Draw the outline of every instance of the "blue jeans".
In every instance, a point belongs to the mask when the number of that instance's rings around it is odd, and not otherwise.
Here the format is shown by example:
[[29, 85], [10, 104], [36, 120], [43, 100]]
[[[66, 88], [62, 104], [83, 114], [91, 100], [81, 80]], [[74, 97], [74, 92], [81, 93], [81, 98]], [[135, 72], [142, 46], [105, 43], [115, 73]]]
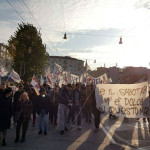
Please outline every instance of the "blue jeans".
[[39, 129], [40, 130], [42, 130], [42, 122], [44, 125], [44, 131], [47, 131], [48, 119], [48, 114], [45, 113], [45, 110], [41, 110], [41, 112], [38, 117]]

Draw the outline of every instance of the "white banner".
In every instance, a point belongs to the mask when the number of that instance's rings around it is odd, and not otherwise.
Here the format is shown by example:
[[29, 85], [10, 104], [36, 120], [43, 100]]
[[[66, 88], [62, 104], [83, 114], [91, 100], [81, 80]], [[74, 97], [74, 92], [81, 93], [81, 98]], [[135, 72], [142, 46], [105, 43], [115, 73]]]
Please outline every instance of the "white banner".
[[129, 118], [143, 118], [148, 116], [149, 112], [149, 91], [148, 82], [142, 82], [144, 83], [132, 84], [98, 84], [96, 87], [95, 93], [96, 97], [96, 107], [101, 110], [109, 113], [114, 114], [117, 116], [121, 116]]
[[15, 82], [20, 83], [21, 80], [19, 74], [13, 70], [12, 71], [9, 76], [10, 77], [15, 81]]
[[95, 85], [99, 84], [110, 83], [112, 82], [111, 77], [109, 80], [108, 78], [106, 73], [96, 78], [93, 77], [88, 74], [86, 76], [87, 80], [87, 84], [90, 85], [91, 84]]

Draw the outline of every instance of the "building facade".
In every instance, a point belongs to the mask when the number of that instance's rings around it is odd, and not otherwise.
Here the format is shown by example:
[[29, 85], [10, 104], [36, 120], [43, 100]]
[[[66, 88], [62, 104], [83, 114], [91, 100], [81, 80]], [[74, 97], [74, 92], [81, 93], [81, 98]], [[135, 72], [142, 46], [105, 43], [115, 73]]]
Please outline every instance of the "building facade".
[[9, 71], [7, 72], [10, 72], [12, 68], [11, 65], [12, 67], [12, 61], [13, 63], [12, 58], [9, 53], [8, 50], [7, 46], [1, 43], [0, 44], [0, 64], [4, 66], [3, 67], [7, 68], [5, 69]]
[[47, 67], [50, 67], [52, 73], [54, 69], [54, 63], [56, 63], [60, 65], [63, 69], [63, 71], [69, 71], [73, 74], [78, 75], [80, 76], [85, 70], [84, 65], [84, 61], [74, 58], [67, 56], [62, 57], [64, 56], [49, 56]]

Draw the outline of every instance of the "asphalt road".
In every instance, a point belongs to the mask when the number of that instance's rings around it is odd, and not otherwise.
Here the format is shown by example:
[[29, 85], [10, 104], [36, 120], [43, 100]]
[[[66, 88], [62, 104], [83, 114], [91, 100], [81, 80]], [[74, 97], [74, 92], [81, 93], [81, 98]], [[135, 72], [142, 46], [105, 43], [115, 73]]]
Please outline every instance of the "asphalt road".
[[27, 133], [26, 140], [24, 143], [19, 143], [15, 144], [14, 142], [15, 138], [15, 126], [11, 126], [13, 127], [8, 131], [7, 140], [7, 146], [5, 147], [0, 146], [0, 150], [98, 150], [96, 149], [103, 150], [127, 150], [134, 149], [145, 150], [149, 150], [150, 148], [150, 138], [148, 126], [148, 122], [143, 122], [143, 118], [138, 121], [135, 119], [128, 119], [118, 118], [114, 120], [113, 118], [109, 119], [108, 115], [104, 114], [101, 116], [101, 120], [100, 129], [98, 133], [94, 133], [94, 124], [93, 119], [91, 125], [90, 123], [86, 123], [84, 118], [82, 118], [82, 130], [80, 130], [76, 127], [69, 131], [64, 135], [60, 135], [58, 129], [57, 131], [57, 127], [51, 124], [48, 125], [48, 135], [38, 135], [38, 130], [37, 125], [36, 123], [36, 127], [32, 127], [30, 123], [29, 128]]

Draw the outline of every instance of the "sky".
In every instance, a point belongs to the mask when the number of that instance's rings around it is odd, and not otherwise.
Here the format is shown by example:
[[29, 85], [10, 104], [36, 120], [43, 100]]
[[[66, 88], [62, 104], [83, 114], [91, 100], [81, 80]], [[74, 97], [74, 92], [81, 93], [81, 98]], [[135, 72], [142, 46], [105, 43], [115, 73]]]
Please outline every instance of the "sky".
[[[0, 0], [0, 43], [4, 43], [6, 44], [11, 35], [13, 35], [16, 30], [19, 23], [23, 22], [27, 22], [32, 24], [39, 29], [42, 34], [42, 38], [43, 42], [47, 45], [47, 51], [50, 55], [55, 56], [69, 56], [85, 61], [87, 61], [92, 70], [102, 66], [111, 67], [116, 65], [116, 63], [118, 67], [135, 66], [137, 67], [141, 66], [150, 68], [149, 64], [150, 60], [150, 12], [150, 0]], [[65, 31], [67, 35], [67, 40], [64, 40], [63, 38]], [[123, 44], [118, 44], [121, 36]], [[96, 63], [93, 61], [96, 60]]]

